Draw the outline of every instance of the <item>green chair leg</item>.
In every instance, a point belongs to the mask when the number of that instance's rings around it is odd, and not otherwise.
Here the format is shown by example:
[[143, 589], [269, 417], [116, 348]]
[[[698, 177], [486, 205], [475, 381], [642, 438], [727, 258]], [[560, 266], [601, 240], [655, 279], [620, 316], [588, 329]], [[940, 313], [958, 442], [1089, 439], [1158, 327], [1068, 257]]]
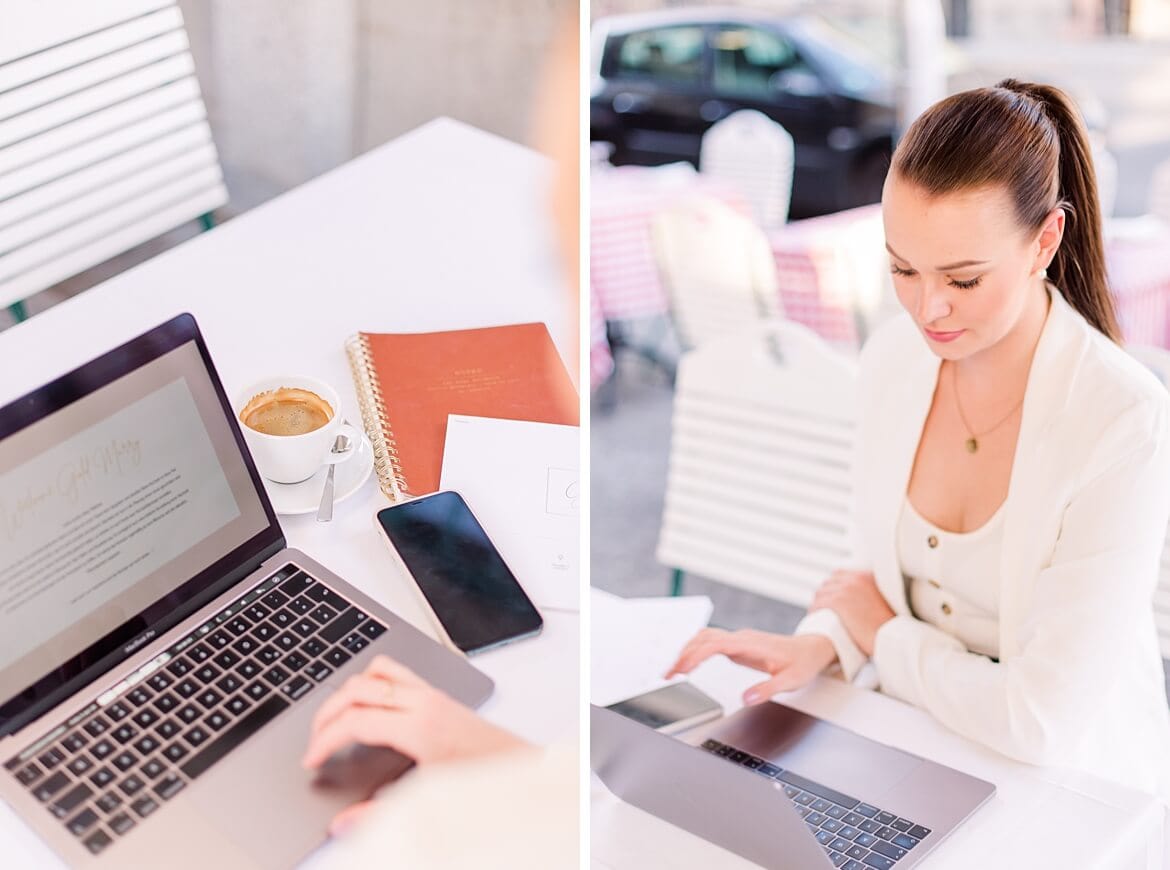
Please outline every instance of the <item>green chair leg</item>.
[[671, 589], [671, 596], [676, 597], [682, 594], [684, 575], [683, 570], [677, 568], [672, 570]]
[[9, 306], [9, 311], [17, 323], [27, 320], [29, 315], [24, 301], [18, 301]]
[[207, 212], [199, 217], [199, 221], [204, 231], [208, 231], [215, 227], [215, 219], [212, 212]]

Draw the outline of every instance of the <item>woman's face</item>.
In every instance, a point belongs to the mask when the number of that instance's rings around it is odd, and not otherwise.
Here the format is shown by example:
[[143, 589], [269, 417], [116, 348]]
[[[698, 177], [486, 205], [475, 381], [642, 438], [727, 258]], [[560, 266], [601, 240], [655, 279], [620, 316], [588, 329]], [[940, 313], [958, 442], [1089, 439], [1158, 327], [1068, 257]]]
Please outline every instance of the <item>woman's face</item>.
[[1058, 246], [1064, 218], [1063, 210], [1055, 209], [1040, 233], [1027, 232], [1017, 224], [1007, 188], [996, 186], [934, 196], [892, 172], [888, 175], [882, 198], [883, 219], [893, 281], [900, 302], [914, 320], [933, 352], [944, 359], [959, 360], [994, 346], [1012, 332], [1029, 306], [1042, 298], [1039, 270], [1047, 265]]

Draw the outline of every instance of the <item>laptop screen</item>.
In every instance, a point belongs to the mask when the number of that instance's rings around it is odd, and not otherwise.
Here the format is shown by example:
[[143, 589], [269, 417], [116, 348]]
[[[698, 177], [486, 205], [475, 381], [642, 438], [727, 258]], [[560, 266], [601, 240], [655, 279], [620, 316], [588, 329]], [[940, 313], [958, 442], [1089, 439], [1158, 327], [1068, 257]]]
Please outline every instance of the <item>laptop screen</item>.
[[184, 315], [0, 410], [0, 542], [0, 726], [88, 670], [88, 680], [123, 658], [192, 611], [251, 550], [280, 534], [191, 317]]

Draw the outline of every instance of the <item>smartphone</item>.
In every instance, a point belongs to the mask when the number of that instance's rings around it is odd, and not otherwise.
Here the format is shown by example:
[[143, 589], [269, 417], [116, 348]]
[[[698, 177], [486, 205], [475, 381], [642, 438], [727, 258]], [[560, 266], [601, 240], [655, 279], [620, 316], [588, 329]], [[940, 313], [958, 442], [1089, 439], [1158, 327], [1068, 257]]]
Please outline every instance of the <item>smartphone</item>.
[[389, 507], [377, 513], [377, 522], [397, 556], [415, 582], [432, 617], [448, 644], [470, 655], [540, 633], [544, 622], [540, 615], [462, 497], [454, 491], [443, 491]]
[[723, 709], [718, 702], [688, 682], [678, 682], [610, 705], [606, 708], [669, 735], [677, 734], [718, 718], [723, 715]]

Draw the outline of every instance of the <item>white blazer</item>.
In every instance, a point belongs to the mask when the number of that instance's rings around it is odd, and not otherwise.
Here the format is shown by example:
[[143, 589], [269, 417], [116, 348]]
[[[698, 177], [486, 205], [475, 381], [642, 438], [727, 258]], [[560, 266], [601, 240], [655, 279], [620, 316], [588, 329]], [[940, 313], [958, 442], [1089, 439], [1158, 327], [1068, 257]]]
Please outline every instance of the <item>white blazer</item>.
[[874, 333], [861, 356], [861, 409], [856, 474], [857, 564], [869, 569], [896, 616], [878, 631], [873, 658], [882, 691], [923, 708], [960, 734], [1022, 761], [1084, 770], [1170, 799], [1170, 722], [1152, 604], [1170, 508], [1170, 395], [1148, 370], [1096, 330], [1052, 288], [1050, 310], [1033, 358], [1006, 503], [998, 582], [1000, 586], [999, 662], [968, 651], [957, 639], [911, 615], [896, 551], [896, 524], [941, 364], [908, 316], [900, 316]]

